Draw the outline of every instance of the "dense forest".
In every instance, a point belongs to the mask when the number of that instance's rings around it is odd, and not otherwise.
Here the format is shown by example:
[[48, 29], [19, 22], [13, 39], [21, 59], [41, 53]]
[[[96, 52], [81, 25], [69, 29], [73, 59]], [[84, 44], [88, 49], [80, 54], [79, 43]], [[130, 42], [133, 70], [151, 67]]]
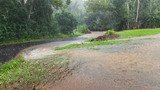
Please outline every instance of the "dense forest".
[[53, 37], [57, 34], [62, 33], [67, 34], [73, 31], [75, 28], [77, 24], [77, 22], [73, 15], [70, 13], [66, 11], [66, 9], [70, 3], [70, 1], [68, 0], [64, 1], [58, 0], [0, 0], [0, 39], [1, 41], [5, 40], [24, 39], [29, 38], [33, 39], [46, 38]]
[[87, 0], [87, 9], [88, 17], [86, 20], [86, 22], [90, 29], [95, 30], [102, 30], [111, 29], [122, 30], [126, 29], [145, 28], [153, 28], [160, 27], [160, 0]]
[[85, 33], [90, 30], [110, 30], [108, 29], [120, 30], [140, 28], [155, 28], [160, 27], [160, 1], [158, 0], [0, 0], [0, 40], [3, 41], [7, 40], [24, 39], [34, 39], [49, 38], [53, 38], [57, 35], [64, 34], [72, 34], [76, 31]]

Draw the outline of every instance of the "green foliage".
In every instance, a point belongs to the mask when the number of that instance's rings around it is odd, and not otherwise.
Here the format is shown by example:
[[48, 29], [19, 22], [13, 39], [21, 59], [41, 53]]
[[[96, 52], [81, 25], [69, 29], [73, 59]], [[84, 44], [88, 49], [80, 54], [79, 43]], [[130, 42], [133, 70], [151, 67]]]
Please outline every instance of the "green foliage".
[[[64, 28], [62, 24], [60, 28], [58, 24], [59, 24], [64, 21], [56, 21], [58, 20], [54, 18], [55, 13], [58, 13], [55, 11], [65, 10], [65, 6], [69, 5], [71, 3], [70, 0], [62, 1], [64, 0], [25, 0], [27, 1], [21, 0], [0, 0], [0, 40], [1, 42], [10, 41], [21, 40], [26, 39], [24, 40], [39, 39], [46, 39], [55, 37], [58, 32], [59, 34], [59, 27], [62, 31], [62, 29], [66, 29], [72, 31], [76, 25], [75, 19], [70, 14], [65, 14], [63, 17], [62, 15], [63, 19], [65, 15], [67, 15], [66, 19], [65, 17], [65, 23], [68, 23]], [[68, 25], [69, 27], [66, 26]], [[70, 21], [71, 19], [71, 23]]]
[[0, 39], [1, 41], [8, 40], [20, 39], [33, 38], [41, 38], [45, 37], [52, 36], [54, 35], [53, 30], [52, 24], [51, 23], [53, 10], [52, 12], [52, 5], [51, 5], [49, 0], [27, 0], [27, 2], [26, 3], [17, 1], [18, 0], [1, 0], [0, 3], [0, 10], [1, 8], [0, 15], [0, 36], [1, 34]]
[[72, 0], [71, 4], [68, 6], [67, 10], [73, 14], [77, 20], [79, 24], [84, 24], [86, 15], [87, 13], [86, 14], [85, 3], [87, 1], [81, 0]]
[[[10, 75], [14, 75], [17, 76], [15, 75], [19, 74], [20, 71], [21, 73], [20, 68], [23, 63], [25, 63], [22, 58], [18, 58], [16, 59], [15, 59], [6, 64], [1, 65], [0, 68], [0, 84], [3, 84], [4, 82], [8, 82], [12, 80], [13, 79], [8, 79], [12, 76]], [[18, 79], [16, 78], [18, 77], [14, 77], [13, 80]]]
[[77, 22], [77, 21], [73, 15], [71, 13], [63, 11], [62, 13], [57, 13], [55, 16], [56, 20], [57, 20], [60, 32], [64, 34], [69, 34], [73, 33], [73, 31], [76, 27], [78, 23]]
[[26, 26], [25, 24], [27, 23], [25, 22], [27, 18], [26, 12], [25, 10], [17, 0], [12, 0], [12, 2], [7, 0], [8, 1], [4, 0], [1, 0], [0, 3], [0, 29], [1, 35], [0, 40], [7, 39], [11, 39], [23, 37], [21, 34], [25, 33], [24, 32], [23, 28], [27, 27]]
[[117, 33], [113, 30], [107, 30], [105, 34], [109, 35], [113, 35]]
[[113, 20], [112, 13], [109, 12], [109, 7], [111, 3], [111, 1], [109, 0], [89, 0], [87, 1], [87, 5], [86, 8], [87, 6], [87, 11], [88, 15], [86, 19], [85, 18], [85, 22], [90, 30], [93, 31], [104, 31], [108, 29], [111, 29], [112, 27], [113, 22], [112, 22]]
[[89, 29], [93, 31], [103, 31], [107, 29], [108, 29], [108, 18], [105, 16], [109, 16], [105, 13], [103, 12], [97, 12], [90, 14], [86, 19], [85, 21]]
[[[87, 10], [88, 16], [86, 19], [86, 23], [90, 30], [101, 30], [110, 29], [121, 30], [128, 29], [145, 28], [156, 28], [160, 27], [160, 13], [159, 15], [160, 9], [160, 1], [158, 0], [140, 0], [140, 4], [138, 4], [138, 0], [88, 0], [87, 3]], [[138, 6], [139, 6], [139, 10], [137, 11]], [[138, 17], [138, 22], [137, 20]]]
[[[44, 60], [35, 61], [29, 62], [25, 61], [22, 57], [18, 57], [4, 64], [0, 65], [0, 89], [3, 90], [12, 90], [14, 88], [18, 88], [16, 89], [21, 90], [23, 88], [27, 88], [31, 89], [31, 87], [33, 87], [37, 85], [46, 83], [48, 81], [54, 82], [62, 77], [63, 73], [67, 73], [66, 72], [64, 68], [67, 68], [68, 62], [69, 62], [68, 59], [64, 58], [64, 54], [63, 57], [60, 57], [60, 54], [59, 56], [55, 56], [49, 57]], [[55, 70], [57, 67], [60, 71]], [[15, 84], [16, 83], [15, 87], [13, 84]]]
[[[56, 50], [61, 50], [68, 49], [79, 48], [92, 47], [102, 45], [108, 45], [120, 43], [129, 41], [128, 40], [128, 38], [138, 37], [143, 36], [149, 35], [160, 34], [160, 28], [156, 28], [158, 29], [143, 29], [129, 30], [124, 31], [116, 32], [119, 36], [120, 35], [121, 38], [119, 39], [111, 40], [97, 41], [96, 41], [93, 39], [90, 40], [85, 43], [77, 44], [71, 44], [61, 47], [57, 47]], [[113, 33], [113, 30], [111, 30], [111, 33]]]
[[56, 6], [56, 8], [64, 6], [63, 5], [63, 1], [61, 0], [51, 0], [52, 5], [55, 6]]
[[85, 34], [90, 32], [90, 31], [86, 25], [84, 24], [82, 25], [78, 25], [76, 29], [75, 28], [75, 32], [77, 32]]
[[88, 0], [87, 3], [87, 11], [92, 12], [96, 12], [100, 11], [105, 12], [107, 10], [110, 3], [110, 0]]
[[92, 47], [102, 45], [108, 45], [117, 44], [123, 42], [122, 40], [109, 40], [107, 41], [96, 41], [88, 43], [76, 44], [72, 44], [61, 47], [57, 47], [56, 50], [61, 50], [68, 49], [79, 48]]

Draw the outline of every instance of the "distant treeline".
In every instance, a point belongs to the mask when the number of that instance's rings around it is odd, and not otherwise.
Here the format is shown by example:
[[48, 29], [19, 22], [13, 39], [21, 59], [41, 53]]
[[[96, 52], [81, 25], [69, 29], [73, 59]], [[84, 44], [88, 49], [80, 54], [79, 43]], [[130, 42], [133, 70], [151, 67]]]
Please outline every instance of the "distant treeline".
[[145, 28], [155, 28], [160, 27], [160, 0], [87, 0], [87, 11], [88, 15], [85, 21], [88, 26], [90, 30], [104, 30], [111, 29], [122, 30], [126, 29]]

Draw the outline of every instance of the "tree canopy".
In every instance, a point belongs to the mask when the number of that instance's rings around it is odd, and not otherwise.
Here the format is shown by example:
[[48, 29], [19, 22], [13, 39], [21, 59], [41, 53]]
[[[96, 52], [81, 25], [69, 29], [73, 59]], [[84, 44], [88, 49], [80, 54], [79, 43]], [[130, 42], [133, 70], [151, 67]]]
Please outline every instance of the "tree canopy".
[[[0, 0], [0, 39], [1, 41], [5, 40], [20, 39], [24, 39], [29, 38], [34, 39], [52, 37], [56, 34], [60, 32], [56, 31], [59, 30], [59, 27], [57, 23], [56, 19], [54, 19], [56, 14], [58, 10], [65, 10], [70, 3], [70, 0]], [[71, 14], [70, 19], [72, 16]], [[73, 21], [69, 22], [72, 23], [72, 22]], [[62, 14], [64, 14], [63, 12]], [[63, 22], [62, 20], [61, 22]], [[73, 31], [72, 29], [71, 31]]]
[[6, 40], [21, 39], [27, 39], [25, 38], [35, 39], [53, 37], [59, 33], [68, 34], [72, 33], [78, 24], [79, 25], [83, 25], [90, 29], [91, 30], [107, 30], [111, 29], [120, 30], [128, 29], [143, 28], [155, 28], [160, 27], [160, 0], [0, 0], [0, 40], [2, 41]]
[[[101, 29], [102, 30], [107, 28], [112, 29], [122, 30], [125, 29], [142, 28], [147, 28], [160, 27], [160, 1], [158, 0], [88, 0], [87, 3], [87, 10], [89, 15], [88, 16], [87, 21], [91, 19], [92, 15], [94, 17], [95, 13], [96, 15], [96, 17], [97, 18], [92, 18], [92, 23], [93, 21], [98, 22], [99, 20], [99, 24], [103, 25], [102, 24], [102, 23], [105, 24]], [[92, 26], [93, 31], [95, 27], [95, 24], [90, 25], [88, 26]], [[98, 16], [96, 13], [100, 13], [99, 14]], [[101, 15], [103, 12], [103, 16]], [[97, 27], [96, 25], [97, 29], [99, 26]], [[99, 30], [98, 28], [97, 30]]]

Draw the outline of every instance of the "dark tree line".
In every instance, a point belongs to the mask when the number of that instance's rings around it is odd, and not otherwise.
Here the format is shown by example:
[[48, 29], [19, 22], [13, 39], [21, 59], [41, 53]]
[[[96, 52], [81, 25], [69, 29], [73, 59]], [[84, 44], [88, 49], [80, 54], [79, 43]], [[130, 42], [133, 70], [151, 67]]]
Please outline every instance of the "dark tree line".
[[[72, 23], [77, 21], [76, 20], [71, 14], [66, 12], [65, 8], [70, 4], [70, 0], [0, 0], [0, 40], [2, 41], [6, 40], [23, 39], [29, 38], [30, 39], [36, 39], [53, 37], [58, 33], [60, 33], [69, 34], [67, 33], [71, 31], [64, 31], [65, 26], [60, 28], [59, 27], [59, 26], [63, 26], [61, 22], [68, 23], [67, 26], [67, 28], [71, 28], [70, 30], [73, 31], [72, 29], [73, 29], [76, 27], [76, 23]], [[60, 14], [55, 14], [58, 12]], [[66, 15], [61, 15], [64, 14]], [[63, 19], [58, 19], [61, 18]]]
[[87, 3], [87, 7], [88, 17], [86, 18], [86, 22], [90, 29], [93, 30], [104, 30], [111, 29], [122, 30], [126, 29], [145, 28], [155, 28], [160, 27], [160, 0], [88, 0]]

